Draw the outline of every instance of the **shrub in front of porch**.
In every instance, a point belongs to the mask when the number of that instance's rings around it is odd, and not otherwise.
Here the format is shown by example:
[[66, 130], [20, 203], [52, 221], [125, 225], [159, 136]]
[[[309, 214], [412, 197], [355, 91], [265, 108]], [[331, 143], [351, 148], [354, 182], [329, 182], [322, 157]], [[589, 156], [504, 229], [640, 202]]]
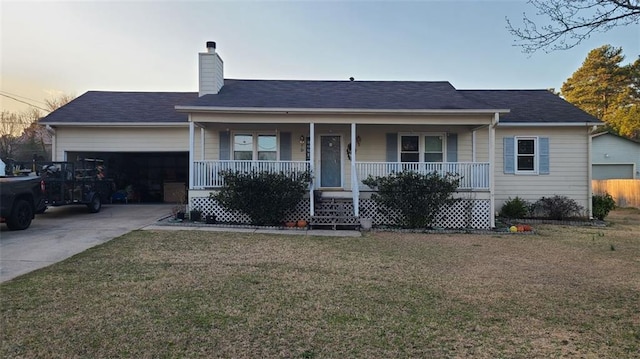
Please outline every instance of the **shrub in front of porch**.
[[438, 214], [444, 208], [452, 205], [460, 199], [452, 198], [459, 185], [459, 179], [456, 175], [448, 174], [442, 175], [434, 172], [425, 174], [409, 171], [397, 172], [387, 176], [379, 177], [370, 176], [362, 182], [376, 191], [371, 197], [378, 206], [378, 210], [385, 214], [396, 211], [402, 213], [398, 221], [401, 226], [408, 228], [428, 228], [434, 223]]
[[210, 198], [216, 200], [224, 208], [231, 211], [239, 211], [248, 215], [254, 225], [279, 225], [283, 220], [287, 210], [295, 207], [307, 191], [311, 178], [309, 171], [290, 173], [286, 174], [282, 172], [277, 173], [262, 171], [244, 172], [228, 170], [219, 172], [224, 179], [225, 184], [218, 193], [210, 193]]

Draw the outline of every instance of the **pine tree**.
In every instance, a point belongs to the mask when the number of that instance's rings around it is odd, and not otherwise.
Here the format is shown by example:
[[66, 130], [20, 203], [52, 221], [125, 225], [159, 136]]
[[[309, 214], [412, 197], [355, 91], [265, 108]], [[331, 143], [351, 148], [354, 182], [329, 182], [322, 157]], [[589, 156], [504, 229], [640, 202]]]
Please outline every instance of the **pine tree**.
[[638, 118], [640, 111], [640, 60], [625, 66], [621, 65], [624, 59], [621, 48], [615, 48], [609, 45], [605, 45], [589, 52], [581, 67], [564, 82], [561, 89], [562, 96], [568, 101], [594, 116], [604, 121], [611, 131], [633, 138], [640, 136], [640, 118]]

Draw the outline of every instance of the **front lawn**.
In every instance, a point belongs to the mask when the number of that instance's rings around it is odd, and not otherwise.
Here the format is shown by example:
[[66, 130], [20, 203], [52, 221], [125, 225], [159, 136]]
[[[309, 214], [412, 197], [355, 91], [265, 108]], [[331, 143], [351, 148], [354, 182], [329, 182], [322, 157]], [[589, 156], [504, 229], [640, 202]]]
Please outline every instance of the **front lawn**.
[[2, 321], [0, 357], [120, 358], [210, 357], [365, 358], [414, 357], [639, 357], [640, 349], [640, 210], [617, 210], [610, 215], [615, 224], [606, 228], [536, 225], [537, 235], [452, 235], [377, 233], [360, 238], [310, 237], [192, 231], [136, 231], [59, 263], [0, 285]]

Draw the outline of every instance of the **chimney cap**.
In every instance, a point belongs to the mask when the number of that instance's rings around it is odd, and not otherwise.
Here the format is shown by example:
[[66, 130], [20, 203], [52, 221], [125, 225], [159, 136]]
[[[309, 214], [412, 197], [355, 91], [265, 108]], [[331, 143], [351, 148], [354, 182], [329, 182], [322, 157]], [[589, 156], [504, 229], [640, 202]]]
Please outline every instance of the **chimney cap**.
[[216, 49], [216, 42], [212, 41], [207, 41], [206, 43], [206, 47], [209, 49], [210, 48]]

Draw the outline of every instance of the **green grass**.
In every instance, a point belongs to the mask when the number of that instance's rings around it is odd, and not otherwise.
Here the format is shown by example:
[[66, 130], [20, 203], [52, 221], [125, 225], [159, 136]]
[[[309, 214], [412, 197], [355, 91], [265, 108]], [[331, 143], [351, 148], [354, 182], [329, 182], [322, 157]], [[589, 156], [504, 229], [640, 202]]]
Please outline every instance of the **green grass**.
[[441, 235], [377, 233], [360, 238], [307, 237], [191, 231], [136, 231], [54, 265], [1, 284], [2, 341], [0, 357], [110, 358], [115, 357], [157, 358], [196, 357], [286, 357], [290, 358], [399, 357], [640, 357], [640, 212], [620, 211], [611, 214], [615, 224], [606, 228], [538, 226], [538, 235]]

